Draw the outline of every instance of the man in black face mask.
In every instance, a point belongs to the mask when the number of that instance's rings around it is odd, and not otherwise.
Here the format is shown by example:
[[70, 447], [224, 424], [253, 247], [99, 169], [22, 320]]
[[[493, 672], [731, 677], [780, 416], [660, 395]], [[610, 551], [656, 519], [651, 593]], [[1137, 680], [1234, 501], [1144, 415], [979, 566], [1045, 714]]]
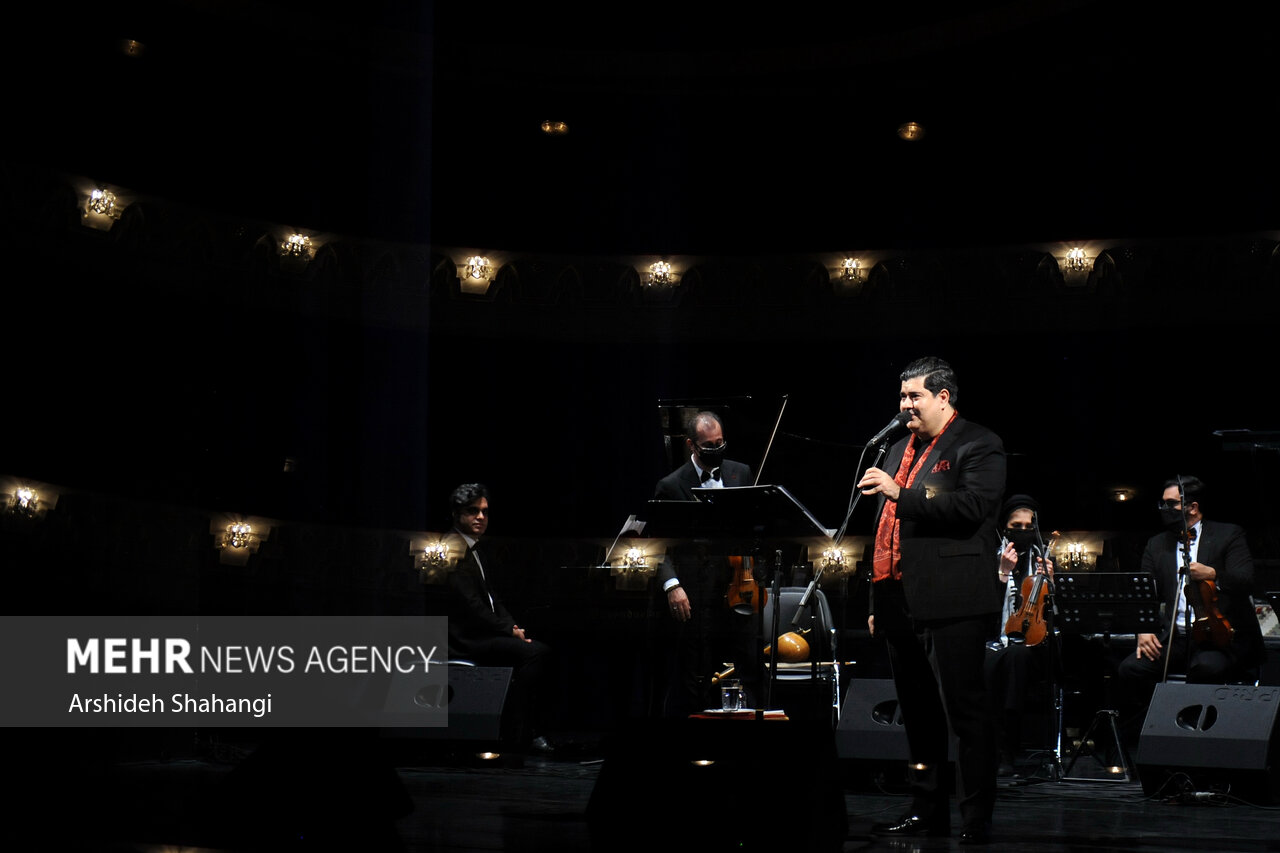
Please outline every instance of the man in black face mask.
[[[1190, 476], [1166, 480], [1158, 507], [1165, 530], [1149, 539], [1142, 558], [1141, 571], [1153, 573], [1160, 596], [1164, 626], [1159, 634], [1138, 634], [1136, 651], [1120, 662], [1117, 673], [1122, 693], [1122, 731], [1130, 743], [1135, 741], [1156, 683], [1164, 678], [1168, 654], [1168, 673], [1185, 674], [1188, 683], [1224, 684], [1237, 679], [1253, 680], [1252, 672], [1261, 662], [1265, 650], [1251, 595], [1255, 573], [1244, 530], [1235, 524], [1205, 520], [1201, 505], [1205, 487], [1199, 479]], [[1214, 611], [1221, 614], [1230, 627], [1216, 639], [1196, 629], [1196, 619], [1202, 619], [1201, 628], [1215, 623]], [[1193, 590], [1188, 605], [1187, 585]]]
[[[658, 577], [670, 617], [680, 624], [679, 676], [680, 686], [669, 698], [667, 712], [677, 717], [720, 704], [718, 698], [712, 701], [710, 675], [726, 661], [747, 656], [752, 624], [750, 617], [730, 611], [724, 600], [729, 580], [726, 556], [710, 553], [706, 545], [674, 548], [658, 566]], [[685, 425], [687, 458], [680, 467], [656, 483], [655, 500], [693, 501], [695, 489], [753, 486], [751, 466], [725, 458], [726, 443], [721, 418], [712, 411], [700, 411]], [[749, 683], [753, 669], [745, 660], [738, 666], [738, 677]]]
[[1045, 546], [1039, 526], [1039, 504], [1029, 495], [1018, 494], [1006, 501], [1000, 514], [1004, 521], [1003, 536], [997, 561], [997, 575], [1007, 590], [999, 627], [1000, 637], [989, 645], [985, 669], [994, 711], [998, 713], [997, 722], [999, 764], [999, 776], [1014, 776], [1016, 757], [1021, 748], [1021, 724], [1031, 672], [1046, 667], [1048, 643], [1054, 643], [1051, 604], [1046, 595], [1036, 612], [1045, 628], [1042, 636], [1036, 631], [1029, 638], [1020, 621], [1010, 621], [1015, 614], [1032, 610], [1021, 596], [1026, 576], [1043, 571], [1050, 580], [1053, 575], [1053, 561], [1046, 555], [1035, 554], [1035, 550]]

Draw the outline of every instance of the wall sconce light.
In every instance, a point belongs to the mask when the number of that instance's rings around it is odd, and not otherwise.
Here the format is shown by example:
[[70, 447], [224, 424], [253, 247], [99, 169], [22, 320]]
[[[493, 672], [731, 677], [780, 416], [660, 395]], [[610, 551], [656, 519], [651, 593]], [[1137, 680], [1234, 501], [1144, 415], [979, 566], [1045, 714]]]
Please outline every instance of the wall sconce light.
[[223, 547], [241, 549], [249, 547], [252, 542], [252, 526], [246, 522], [235, 522], [227, 526], [223, 538]]
[[36, 519], [43, 516], [57, 504], [58, 495], [55, 489], [46, 485], [35, 486], [29, 483], [3, 477], [0, 481], [0, 510], [5, 516], [28, 520]]
[[1063, 551], [1063, 567], [1065, 571], [1089, 571], [1094, 563], [1082, 542], [1068, 542]]
[[551, 136], [565, 136], [569, 131], [569, 127], [567, 123], [563, 121], [544, 120], [541, 124], [541, 129], [543, 133]]
[[261, 544], [269, 535], [271, 526], [265, 522], [232, 516], [220, 515], [212, 518], [211, 529], [219, 555], [220, 562], [242, 565], [247, 564], [249, 557], [258, 551]]
[[1059, 260], [1059, 267], [1066, 283], [1071, 286], [1079, 286], [1085, 284], [1093, 267], [1094, 258], [1087, 255], [1086, 250], [1081, 247], [1073, 247]]
[[8, 502], [7, 510], [10, 514], [26, 518], [34, 518], [39, 510], [39, 495], [31, 487], [21, 486], [15, 489]]
[[615, 585], [618, 590], [640, 590], [644, 589], [649, 578], [656, 575], [656, 565], [651, 563], [643, 548], [633, 546], [626, 549], [615, 565], [610, 566], [610, 575], [615, 578]]
[[925, 133], [925, 128], [920, 124], [916, 122], [906, 122], [898, 127], [897, 132], [898, 137], [906, 141], [917, 141], [923, 137]]
[[96, 187], [87, 194], [82, 218], [83, 224], [97, 230], [108, 231], [121, 216], [124, 206], [114, 192], [102, 187]]
[[456, 265], [461, 291], [466, 294], [481, 295], [487, 293], [496, 276], [497, 271], [501, 266], [501, 262], [480, 254], [469, 255], [463, 262]]
[[419, 560], [419, 568], [424, 571], [442, 570], [448, 563], [449, 549], [446, 543], [442, 541], [436, 541], [425, 546]]
[[1116, 502], [1126, 502], [1130, 501], [1135, 497], [1135, 493], [1133, 489], [1125, 488], [1116, 488], [1111, 493], [1112, 500]]
[[860, 284], [865, 281], [865, 275], [862, 269], [860, 260], [856, 258], [847, 257], [841, 262], [840, 271], [840, 277], [844, 282]]
[[121, 53], [129, 57], [138, 58], [142, 56], [145, 51], [145, 45], [142, 43], [133, 39], [122, 39], [119, 44]]
[[671, 264], [663, 259], [650, 265], [642, 280], [645, 286], [652, 287], [666, 287], [676, 285], [679, 276], [673, 269]]
[[823, 551], [821, 564], [824, 571], [829, 570], [837, 573], [845, 571], [853, 567], [848, 555], [841, 548], [832, 548]]
[[489, 259], [479, 255], [468, 258], [463, 270], [463, 274], [466, 279], [477, 281], [491, 281], [493, 277], [491, 265]]
[[310, 237], [299, 233], [295, 233], [288, 236], [280, 245], [280, 255], [289, 258], [309, 260], [314, 255]]

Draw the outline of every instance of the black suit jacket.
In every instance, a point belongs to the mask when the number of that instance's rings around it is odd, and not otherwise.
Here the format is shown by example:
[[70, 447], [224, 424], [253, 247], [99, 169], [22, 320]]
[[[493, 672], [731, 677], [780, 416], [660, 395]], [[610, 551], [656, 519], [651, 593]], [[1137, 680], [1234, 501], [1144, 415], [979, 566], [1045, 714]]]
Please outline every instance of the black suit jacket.
[[[1217, 573], [1215, 585], [1218, 594], [1217, 605], [1233, 629], [1232, 644], [1239, 664], [1250, 666], [1260, 663], [1264, 654], [1264, 645], [1254, 606], [1250, 598], [1254, 582], [1254, 569], [1244, 530], [1238, 525], [1204, 519], [1201, 524], [1196, 557], [1198, 562], [1214, 568]], [[1154, 575], [1163, 606], [1164, 622], [1161, 637], [1167, 637], [1169, 623], [1176, 618], [1177, 584], [1178, 567], [1181, 563], [1181, 547], [1177, 533], [1166, 531], [1151, 537], [1142, 556], [1141, 569]]]
[[[701, 482], [692, 461], [687, 459], [684, 464], [660, 480], [655, 487], [654, 499], [658, 500], [679, 501], [696, 501], [693, 491], [701, 488]], [[725, 487], [751, 486], [755, 482], [749, 465], [726, 459], [721, 464], [721, 481]], [[668, 555], [669, 559], [660, 561], [657, 571], [660, 591], [666, 582], [678, 576], [677, 562], [688, 564], [697, 558], [691, 553], [676, 546]]]
[[[492, 587], [497, 562], [485, 553], [479, 540], [474, 548], [469, 548], [460, 536], [452, 534], [445, 539], [452, 553], [463, 553], [448, 575], [447, 612], [450, 656], [465, 657], [471, 654], [473, 643], [495, 637], [510, 637], [516, 622]], [[493, 593], [493, 604], [489, 603]]]
[[[936, 619], [1000, 613], [1003, 589], [991, 564], [999, 544], [998, 515], [1006, 481], [1006, 459], [1002, 441], [994, 432], [958, 416], [938, 441], [910, 489], [902, 489], [895, 512], [900, 522], [901, 569], [904, 595], [914, 619]], [[880, 468], [889, 472], [897, 472], [911, 436], [893, 445]], [[881, 496], [877, 518], [884, 508], [887, 499]]]

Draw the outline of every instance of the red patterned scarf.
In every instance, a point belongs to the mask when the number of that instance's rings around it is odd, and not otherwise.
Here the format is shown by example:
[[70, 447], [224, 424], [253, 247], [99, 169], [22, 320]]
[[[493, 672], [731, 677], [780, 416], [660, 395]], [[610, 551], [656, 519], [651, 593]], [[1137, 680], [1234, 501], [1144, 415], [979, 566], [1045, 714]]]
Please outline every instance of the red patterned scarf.
[[[897, 502], [886, 499], [876, 532], [873, 556], [873, 582], [889, 578], [901, 580], [900, 559], [900, 526], [896, 516]], [[953, 412], [946, 424], [925, 448], [916, 462], [917, 440], [914, 436], [909, 442], [894, 479], [900, 489], [908, 489], [914, 483], [917, 473], [924, 468], [924, 464], [938, 441], [954, 421], [957, 413]]]

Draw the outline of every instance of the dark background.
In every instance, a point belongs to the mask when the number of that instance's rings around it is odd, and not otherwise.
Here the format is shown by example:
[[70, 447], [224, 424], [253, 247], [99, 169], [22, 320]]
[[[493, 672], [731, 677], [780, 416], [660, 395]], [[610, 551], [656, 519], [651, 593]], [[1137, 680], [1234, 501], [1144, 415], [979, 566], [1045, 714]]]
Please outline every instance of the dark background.
[[[1002, 434], [1010, 454], [1009, 490], [1037, 494], [1051, 527], [1150, 533], [1159, 483], [1174, 473], [1196, 473], [1211, 484], [1208, 513], [1248, 525], [1259, 558], [1274, 557], [1275, 406], [1270, 386], [1277, 280], [1274, 68], [1267, 41], [1276, 13], [1230, 2], [1184, 14], [1131, 3], [981, 3], [772, 9], [753, 15], [649, 4], [599, 19], [589, 11], [455, 4], [176, 3], [15, 12], [15, 41], [4, 58], [12, 90], [5, 140], [4, 328], [10, 355], [0, 472], [72, 491], [350, 529], [429, 531], [446, 526], [445, 496], [458, 481], [483, 480], [495, 490], [493, 535], [608, 541], [670, 467], [659, 417], [662, 401], [726, 402], [731, 455], [758, 468], [777, 424], [763, 480], [785, 485], [832, 529], [842, 523], [863, 442], [895, 413], [898, 371], [920, 354], [947, 357], [960, 374], [962, 412]], [[134, 203], [108, 235], [79, 225], [79, 186], [111, 185]], [[494, 255], [504, 267], [488, 296], [459, 294], [451, 266], [474, 250]], [[661, 255], [679, 259], [685, 280], [672, 296], [644, 292], [633, 272]], [[879, 266], [861, 293], [844, 293], [827, 271], [845, 252], [870, 256]], [[273, 245], [295, 228], [316, 236], [321, 253], [306, 269], [281, 266]], [[1087, 283], [1065, 283], [1051, 258], [1080, 243], [1104, 258]], [[923, 121], [927, 136], [909, 145], [893, 134], [904, 120]], [[569, 121], [569, 136], [547, 139], [537, 128], [546, 117]], [[1251, 430], [1241, 449], [1216, 431]], [[1137, 490], [1132, 504], [1109, 499], [1119, 486]], [[119, 50], [128, 37], [144, 45], [136, 57]]]

